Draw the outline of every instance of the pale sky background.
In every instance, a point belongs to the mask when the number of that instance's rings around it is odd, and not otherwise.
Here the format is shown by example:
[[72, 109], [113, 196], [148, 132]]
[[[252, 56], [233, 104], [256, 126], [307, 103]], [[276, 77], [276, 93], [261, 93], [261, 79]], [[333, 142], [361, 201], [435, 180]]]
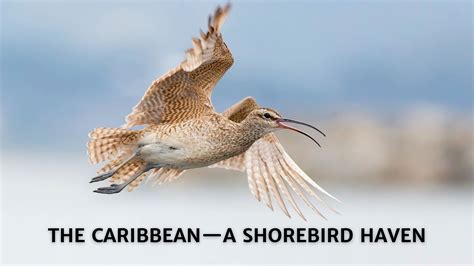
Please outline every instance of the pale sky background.
[[[218, 85], [212, 99], [219, 112], [246, 96], [253, 95], [263, 105], [273, 107], [292, 117], [310, 113], [317, 120], [328, 114], [353, 110], [363, 110], [390, 115], [415, 106], [427, 104], [458, 113], [469, 113], [472, 109], [472, 5], [470, 1], [391, 1], [380, 3], [374, 1], [337, 3], [321, 1], [264, 3], [235, 1], [230, 15], [223, 28], [223, 35], [235, 58], [235, 64]], [[14, 2], [2, 2], [1, 17], [1, 38], [2, 144], [6, 150], [80, 150], [87, 139], [87, 132], [98, 126], [116, 127], [121, 125], [125, 116], [142, 96], [151, 81], [179, 63], [184, 57], [183, 51], [191, 46], [191, 37], [197, 35], [200, 28], [205, 28], [208, 16], [220, 2], [165, 2], [153, 1], [112, 3], [112, 1], [63, 3], [54, 1]]]

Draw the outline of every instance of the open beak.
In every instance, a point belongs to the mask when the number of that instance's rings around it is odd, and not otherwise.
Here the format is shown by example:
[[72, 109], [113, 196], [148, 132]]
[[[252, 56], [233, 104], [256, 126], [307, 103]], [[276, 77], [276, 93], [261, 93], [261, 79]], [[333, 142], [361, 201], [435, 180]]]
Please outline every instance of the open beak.
[[306, 123], [294, 120], [282, 118], [277, 121], [277, 123], [279, 128], [288, 129], [292, 130], [304, 135], [312, 140], [320, 147], [322, 146], [312, 137], [306, 133], [296, 128], [295, 128], [283, 123], [283, 122], [292, 123], [298, 124], [310, 127], [310, 128], [314, 129], [320, 133], [325, 137], [327, 136], [322, 132], [322, 131], [315, 127]]

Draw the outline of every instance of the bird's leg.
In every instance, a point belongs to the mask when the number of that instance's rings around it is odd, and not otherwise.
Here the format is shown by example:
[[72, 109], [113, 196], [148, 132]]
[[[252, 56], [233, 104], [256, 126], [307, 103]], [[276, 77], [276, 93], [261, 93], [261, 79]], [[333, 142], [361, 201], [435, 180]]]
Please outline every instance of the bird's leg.
[[92, 180], [88, 183], [92, 183], [102, 181], [107, 179], [114, 175], [117, 171], [127, 163], [133, 159], [136, 155], [137, 154], [135, 154], [131, 156], [114, 169], [111, 170], [107, 172], [97, 176], [91, 179]]
[[102, 187], [95, 190], [94, 192], [105, 194], [111, 194], [118, 193], [121, 191], [132, 182], [144, 173], [145, 173], [150, 170], [158, 167], [155, 165], [146, 165], [145, 168], [140, 171], [137, 172], [124, 183], [120, 184], [111, 184], [111, 186], [107, 187]]
[[110, 171], [95, 177], [91, 179], [92, 180], [88, 183], [92, 183], [102, 181], [107, 179], [111, 177], [118, 169], [113, 169], [115, 170], [110, 170]]

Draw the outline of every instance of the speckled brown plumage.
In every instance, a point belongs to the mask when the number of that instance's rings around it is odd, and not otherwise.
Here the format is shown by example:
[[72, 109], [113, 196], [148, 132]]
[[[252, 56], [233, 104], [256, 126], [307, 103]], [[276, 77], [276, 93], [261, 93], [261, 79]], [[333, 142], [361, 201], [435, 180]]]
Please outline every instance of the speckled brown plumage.
[[[119, 192], [127, 186], [130, 192], [147, 178], [157, 184], [173, 181], [189, 169], [207, 166], [246, 171], [250, 190], [258, 201], [262, 201], [273, 210], [273, 198], [286, 215], [290, 216], [285, 201], [304, 219], [303, 215], [292, 195], [292, 191], [311, 208], [322, 215], [307, 197], [305, 192], [322, 202], [314, 189], [332, 197], [303, 172], [289, 156], [273, 133], [278, 128], [282, 128], [279, 122], [283, 118], [275, 110], [260, 107], [252, 97], [245, 98], [221, 114], [215, 112], [210, 99], [213, 88], [233, 63], [232, 55], [223, 40], [220, 30], [230, 8], [230, 4], [222, 8], [218, 8], [209, 21], [207, 33], [201, 32], [200, 38], [192, 38], [194, 47], [186, 52], [186, 59], [177, 67], [153, 82], [140, 101], [126, 118], [126, 123], [123, 128], [98, 128], [89, 133], [88, 152], [90, 161], [95, 164], [108, 161], [98, 172], [99, 176], [93, 178], [91, 182], [101, 181], [109, 178], [113, 184], [109, 187], [99, 188], [96, 192], [109, 194]], [[133, 131], [130, 127], [144, 125], [143, 129]]]
[[230, 9], [230, 5], [227, 5], [223, 8], [218, 8], [213, 17], [209, 18], [208, 33], [201, 33], [201, 38], [193, 38], [194, 48], [190, 49], [186, 52], [186, 59], [177, 67], [153, 82], [141, 100], [134, 108], [131, 114], [126, 117], [126, 127], [131, 127], [136, 125], [166, 123], [182, 121], [200, 117], [205, 114], [213, 113], [214, 109], [211, 103], [210, 97], [212, 90], [216, 84], [233, 63], [233, 57], [224, 42], [221, 34], [220, 29]]

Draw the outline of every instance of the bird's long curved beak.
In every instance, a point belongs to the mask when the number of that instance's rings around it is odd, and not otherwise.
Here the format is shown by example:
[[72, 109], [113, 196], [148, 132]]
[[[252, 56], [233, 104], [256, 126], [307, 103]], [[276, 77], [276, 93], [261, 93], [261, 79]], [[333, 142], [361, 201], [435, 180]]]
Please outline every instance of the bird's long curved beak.
[[279, 128], [288, 129], [292, 130], [304, 135], [312, 140], [320, 147], [322, 147], [321, 146], [318, 141], [317, 141], [312, 137], [306, 133], [296, 128], [295, 128], [283, 123], [283, 122], [299, 124], [302, 125], [307, 126], [317, 131], [325, 137], [327, 136], [322, 132], [322, 131], [315, 127], [306, 123], [290, 119], [282, 118], [277, 121], [277, 123]]

